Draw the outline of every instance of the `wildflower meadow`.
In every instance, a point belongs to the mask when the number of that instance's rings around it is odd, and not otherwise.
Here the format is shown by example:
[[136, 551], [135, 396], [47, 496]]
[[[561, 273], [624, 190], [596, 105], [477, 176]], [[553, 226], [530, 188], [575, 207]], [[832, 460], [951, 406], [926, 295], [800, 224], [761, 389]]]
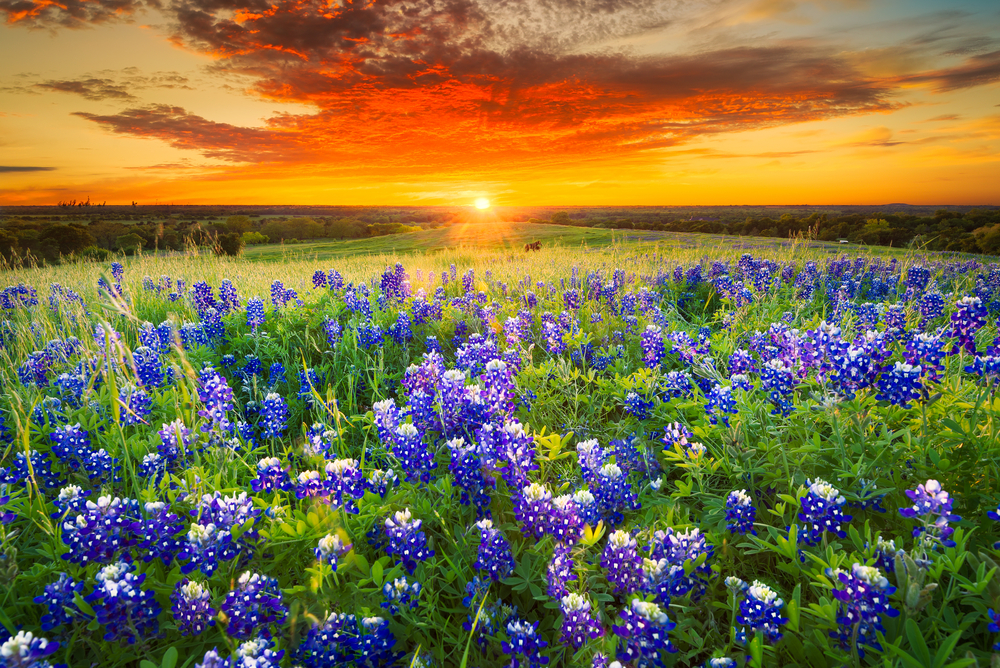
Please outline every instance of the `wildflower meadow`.
[[953, 668], [1000, 665], [1000, 333], [1000, 263], [915, 253], [886, 255], [785, 243], [758, 248], [663, 247], [638, 243], [602, 248], [546, 248], [536, 253], [462, 248], [430, 254], [351, 256], [327, 263], [301, 256], [263, 264], [189, 253], [6, 271], [0, 293], [0, 518], [0, 667], [274, 668], [413, 667], [875, 666]]

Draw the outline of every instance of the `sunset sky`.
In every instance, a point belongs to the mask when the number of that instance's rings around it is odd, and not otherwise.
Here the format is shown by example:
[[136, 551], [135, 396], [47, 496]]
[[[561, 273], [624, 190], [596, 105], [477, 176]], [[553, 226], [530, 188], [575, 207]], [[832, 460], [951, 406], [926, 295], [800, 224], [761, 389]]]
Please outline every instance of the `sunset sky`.
[[0, 0], [0, 204], [49, 204], [70, 198], [126, 203], [469, 204], [482, 197], [500, 205], [933, 204], [1000, 204], [1000, 2], [907, 0], [378, 0], [362, 1], [162, 0]]

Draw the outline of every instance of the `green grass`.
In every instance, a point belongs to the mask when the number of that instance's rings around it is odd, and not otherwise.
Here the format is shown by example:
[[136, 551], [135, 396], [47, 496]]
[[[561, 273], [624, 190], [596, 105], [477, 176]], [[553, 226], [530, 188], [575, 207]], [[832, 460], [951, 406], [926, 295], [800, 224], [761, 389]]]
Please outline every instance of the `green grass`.
[[413, 255], [439, 251], [487, 249], [523, 253], [525, 244], [540, 240], [544, 248], [573, 249], [606, 249], [618, 247], [624, 250], [638, 250], [656, 247], [664, 249], [697, 249], [704, 251], [754, 250], [759, 249], [771, 251], [792, 246], [812, 249], [825, 255], [836, 253], [901, 256], [912, 254], [913, 250], [838, 244], [830, 242], [802, 241], [757, 237], [746, 237], [639, 230], [616, 230], [514, 222], [472, 224], [364, 239], [337, 241], [328, 240], [291, 244], [270, 244], [245, 247], [243, 258], [256, 262], [284, 262], [306, 260], [318, 261], [364, 255]]

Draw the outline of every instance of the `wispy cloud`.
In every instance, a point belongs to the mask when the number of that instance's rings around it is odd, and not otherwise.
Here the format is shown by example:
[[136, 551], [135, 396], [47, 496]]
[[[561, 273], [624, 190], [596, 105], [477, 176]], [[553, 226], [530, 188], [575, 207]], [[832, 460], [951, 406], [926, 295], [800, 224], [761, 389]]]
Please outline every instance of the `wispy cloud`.
[[56, 167], [38, 166], [6, 166], [0, 165], [0, 173], [20, 173], [37, 172], [54, 171]]

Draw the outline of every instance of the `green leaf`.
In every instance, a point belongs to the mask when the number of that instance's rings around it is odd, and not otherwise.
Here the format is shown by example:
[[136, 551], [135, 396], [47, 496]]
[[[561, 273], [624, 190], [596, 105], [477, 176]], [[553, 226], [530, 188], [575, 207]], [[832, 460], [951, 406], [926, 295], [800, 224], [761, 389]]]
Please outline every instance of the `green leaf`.
[[949, 659], [962, 635], [962, 631], [956, 631], [945, 640], [938, 649], [934, 659], [932, 668], [944, 668], [946, 661]]
[[763, 648], [762, 633], [758, 632], [750, 642], [749, 646], [749, 650], [751, 657], [751, 661], [750, 665], [754, 668], [763, 668]]
[[140, 663], [140, 668], [159, 668], [156, 664], [150, 661], [146, 660], [141, 660]]
[[911, 649], [916, 653], [916, 658], [921, 661], [921, 665], [926, 666], [931, 665], [931, 655], [917, 623], [911, 618], [906, 621], [906, 634], [909, 641]]
[[161, 668], [173, 668], [176, 666], [178, 659], [178, 650], [172, 646], [166, 650], [166, 651], [161, 662]]
[[380, 562], [376, 562], [372, 564], [371, 571], [371, 577], [374, 583], [380, 587], [382, 586], [383, 582], [383, 567]]
[[89, 616], [96, 617], [96, 613], [90, 605], [79, 592], [74, 594], [74, 602], [80, 610]]

